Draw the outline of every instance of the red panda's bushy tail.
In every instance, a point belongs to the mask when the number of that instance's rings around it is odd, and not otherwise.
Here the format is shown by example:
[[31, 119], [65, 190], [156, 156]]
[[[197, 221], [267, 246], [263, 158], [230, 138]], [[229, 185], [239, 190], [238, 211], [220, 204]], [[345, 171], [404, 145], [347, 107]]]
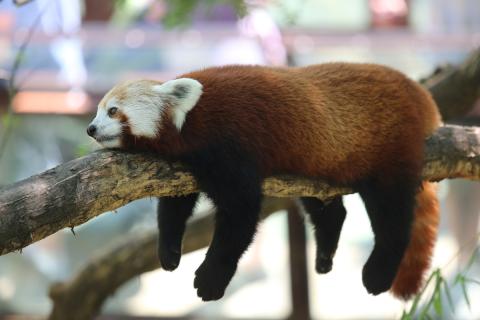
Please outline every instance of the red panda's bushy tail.
[[436, 184], [423, 181], [422, 186], [416, 197], [416, 205], [411, 233], [410, 241], [403, 258], [391, 289], [392, 294], [396, 297], [407, 300], [420, 291], [424, 281], [425, 273], [429, 268], [437, 235], [437, 231], [439, 222], [439, 206], [436, 194]]

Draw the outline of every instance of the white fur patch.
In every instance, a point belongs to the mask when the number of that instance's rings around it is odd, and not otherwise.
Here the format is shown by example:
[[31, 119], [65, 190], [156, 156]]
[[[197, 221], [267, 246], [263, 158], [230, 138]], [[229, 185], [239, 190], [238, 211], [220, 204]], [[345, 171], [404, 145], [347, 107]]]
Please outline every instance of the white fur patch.
[[118, 147], [120, 144], [120, 139], [115, 139], [102, 141], [102, 139], [112, 137], [120, 136], [122, 133], [122, 125], [117, 119], [113, 119], [108, 116], [107, 111], [103, 108], [98, 108], [97, 113], [95, 117], [90, 124], [96, 126], [96, 139], [98, 136], [99, 142], [103, 147]]
[[171, 80], [159, 85], [153, 85], [152, 90], [160, 94], [169, 96], [172, 102], [173, 112], [173, 122], [177, 129], [180, 131], [184, 123], [187, 114], [197, 103], [203, 92], [203, 86], [199, 81], [189, 78], [181, 78], [179, 79]]
[[[149, 138], [153, 138], [157, 135], [158, 131], [158, 126], [161, 115], [162, 107], [156, 103], [152, 101], [141, 101], [141, 102], [130, 104], [126, 106], [122, 109], [123, 113], [127, 116], [130, 127], [131, 133], [136, 136], [141, 136]], [[144, 99], [148, 100], [150, 98], [146, 97]]]
[[121, 142], [120, 138], [116, 138], [116, 139], [105, 141], [98, 142], [100, 143], [102, 147], [107, 148], [117, 148], [121, 146]]

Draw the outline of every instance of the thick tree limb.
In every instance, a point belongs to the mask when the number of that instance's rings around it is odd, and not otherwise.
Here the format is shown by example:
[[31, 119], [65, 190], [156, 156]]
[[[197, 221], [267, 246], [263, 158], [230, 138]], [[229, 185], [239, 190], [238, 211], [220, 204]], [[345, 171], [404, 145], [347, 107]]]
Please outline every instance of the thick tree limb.
[[[50, 290], [50, 296], [53, 301], [53, 307], [49, 316], [49, 320], [65, 320], [67, 315], [70, 320], [92, 319], [99, 311], [105, 300], [112, 294], [124, 283], [139, 274], [154, 270], [160, 267], [157, 256], [157, 231], [152, 231], [140, 236], [128, 237], [94, 259], [79, 273], [70, 281], [53, 285]], [[203, 248], [209, 244], [213, 228], [212, 218], [211, 214], [193, 221], [187, 228], [183, 245], [183, 252], [188, 253]], [[262, 213], [262, 219], [274, 212], [292, 206], [294, 202], [288, 198], [266, 198], [263, 204]]]
[[[65, 227], [72, 227], [86, 221], [103, 212], [115, 209], [135, 199], [151, 196], [180, 195], [194, 191], [196, 187], [190, 175], [179, 165], [169, 166], [151, 156], [129, 154], [110, 151], [102, 151], [68, 162], [41, 174], [0, 189], [0, 254], [18, 250]], [[476, 50], [461, 66], [444, 69], [425, 80], [424, 84], [432, 93], [440, 108], [443, 118], [447, 119], [466, 112], [479, 95], [480, 77], [480, 50]], [[289, 177], [268, 179], [263, 190], [269, 195], [285, 196], [312, 195], [327, 198], [335, 194], [352, 192], [352, 190], [331, 188], [319, 181]], [[454, 170], [452, 162], [445, 157], [441, 159], [432, 159], [437, 153], [428, 151], [426, 173], [437, 179], [452, 177], [468, 177], [469, 169], [475, 171], [476, 164], [469, 167], [474, 159], [465, 157], [457, 161], [458, 169], [463, 171]], [[462, 147], [476, 148], [470, 142], [477, 139], [471, 131], [464, 132], [447, 128], [443, 133], [455, 138], [460, 145], [459, 154], [463, 151]], [[437, 146], [441, 150], [446, 150], [448, 144], [453, 151], [457, 145], [444, 141], [440, 143], [432, 142], [432, 146]], [[466, 139], [467, 145], [461, 140]]]
[[449, 125], [440, 128], [435, 135], [426, 140], [426, 150], [423, 173], [423, 177], [432, 181], [438, 181], [447, 178], [462, 178], [474, 180], [480, 180], [480, 127], [465, 127]]
[[[24, 247], [64, 228], [78, 225], [104, 212], [118, 208], [134, 200], [151, 196], [168, 196], [186, 194], [196, 191], [196, 184], [192, 177], [181, 165], [177, 164], [171, 166], [150, 155], [136, 154], [107, 150], [95, 152], [87, 156], [66, 163], [40, 174], [6, 187], [0, 190], [0, 253], [4, 254]], [[427, 143], [424, 178], [436, 180], [461, 177], [479, 180], [480, 145], [478, 141], [480, 128], [466, 128], [455, 126], [447, 126], [440, 129]], [[266, 179], [263, 187], [264, 195], [283, 197], [314, 196], [324, 199], [341, 194], [353, 193], [352, 189], [335, 187], [314, 179], [285, 176]]]

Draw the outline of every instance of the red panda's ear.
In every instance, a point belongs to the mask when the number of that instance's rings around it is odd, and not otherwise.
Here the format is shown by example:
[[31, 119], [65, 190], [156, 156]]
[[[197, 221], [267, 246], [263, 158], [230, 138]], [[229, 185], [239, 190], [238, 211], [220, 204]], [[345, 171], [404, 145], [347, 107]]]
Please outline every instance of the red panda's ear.
[[178, 130], [180, 130], [185, 120], [186, 115], [197, 103], [203, 91], [203, 86], [199, 81], [189, 78], [181, 78], [179, 79], [171, 80], [159, 85], [154, 85], [152, 88], [153, 91], [159, 94], [164, 98], [168, 98], [172, 106], [173, 121]]

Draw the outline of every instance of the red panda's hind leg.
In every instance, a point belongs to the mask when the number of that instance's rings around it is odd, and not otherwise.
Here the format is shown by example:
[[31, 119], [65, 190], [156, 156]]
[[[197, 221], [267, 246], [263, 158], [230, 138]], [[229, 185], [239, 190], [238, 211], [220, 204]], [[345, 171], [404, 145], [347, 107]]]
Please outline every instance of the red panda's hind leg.
[[172, 197], [165, 197], [159, 198], [157, 213], [158, 227], [159, 231], [158, 252], [160, 263], [163, 269], [170, 271], [175, 270], [179, 264], [181, 256], [182, 241], [187, 220], [192, 214], [193, 210], [198, 198], [198, 193], [194, 193], [186, 196]]
[[362, 279], [364, 285], [369, 293], [376, 295], [389, 290], [395, 278], [409, 241], [413, 218], [413, 212], [415, 204], [415, 195], [418, 185], [415, 179], [409, 179], [404, 177], [397, 179], [389, 177], [390, 181], [387, 183], [382, 183], [372, 180], [360, 188], [360, 195], [364, 201], [374, 234], [374, 248], [363, 269]]
[[333, 260], [338, 244], [341, 231], [346, 215], [346, 211], [343, 205], [342, 197], [336, 197], [328, 203], [323, 202], [317, 198], [309, 197], [300, 198], [306, 213], [310, 216], [310, 220], [314, 227], [314, 231], [317, 249], [316, 252], [316, 259], [315, 268], [318, 273], [328, 273], [332, 268]]

